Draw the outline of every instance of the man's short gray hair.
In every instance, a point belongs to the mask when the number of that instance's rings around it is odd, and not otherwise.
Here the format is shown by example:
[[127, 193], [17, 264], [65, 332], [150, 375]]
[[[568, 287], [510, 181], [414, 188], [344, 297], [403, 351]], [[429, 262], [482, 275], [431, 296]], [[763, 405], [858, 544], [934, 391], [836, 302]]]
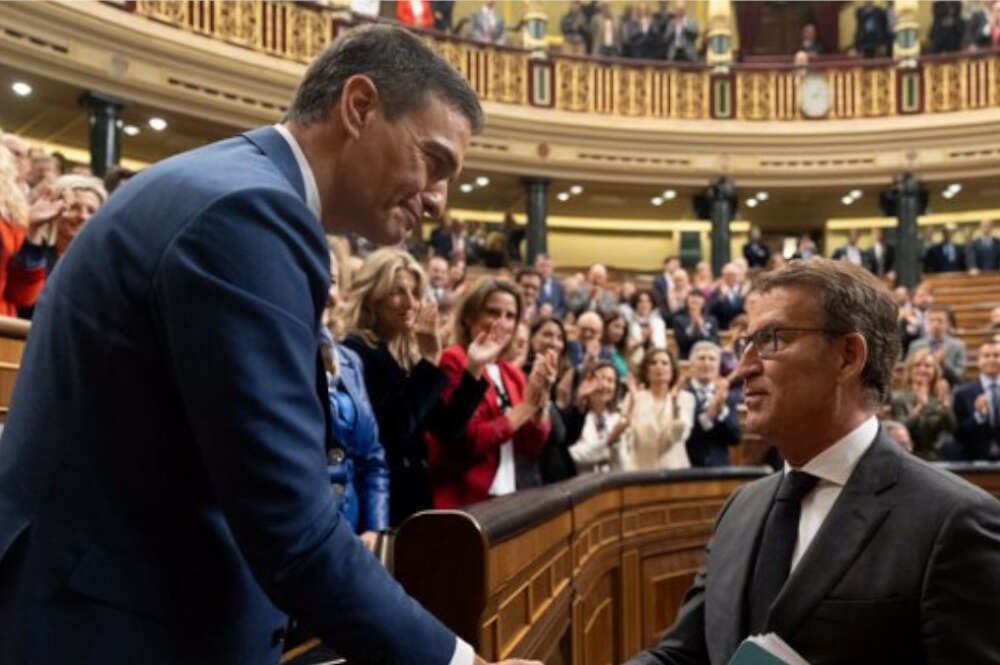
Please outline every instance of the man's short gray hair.
[[722, 350], [718, 345], [710, 341], [702, 340], [695, 343], [692, 347], [689, 353], [689, 358], [693, 358], [699, 352], [705, 350], [712, 352], [717, 358], [721, 360]]
[[366, 75], [372, 80], [378, 92], [382, 110], [389, 120], [405, 112], [421, 108], [433, 94], [463, 114], [468, 121], [473, 135], [482, 130], [483, 116], [477, 95], [467, 82], [454, 68], [428, 48], [418, 37], [401, 28], [378, 25], [368, 25], [352, 29], [336, 39], [309, 67], [296, 93], [285, 119], [306, 127], [325, 118], [341, 94], [346, 81], [354, 75]]

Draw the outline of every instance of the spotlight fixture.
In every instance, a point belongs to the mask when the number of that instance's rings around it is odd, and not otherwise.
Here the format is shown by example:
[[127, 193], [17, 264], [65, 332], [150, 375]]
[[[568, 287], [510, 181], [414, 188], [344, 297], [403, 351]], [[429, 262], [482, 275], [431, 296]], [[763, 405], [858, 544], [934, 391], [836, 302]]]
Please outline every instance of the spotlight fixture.
[[480, 176], [475, 179], [475, 184], [480, 187], [487, 187], [490, 183], [490, 179], [485, 176]]
[[955, 195], [955, 191], [950, 189], [946, 189], [942, 194], [942, 196], [946, 199], [952, 199]]
[[564, 202], [566, 201], [570, 198], [570, 194], [567, 192], [561, 192], [557, 194], [557, 199], [560, 201]]
[[572, 186], [571, 186], [569, 191], [573, 196], [578, 195], [582, 193], [583, 191], [583, 187], [579, 185], [574, 185]]
[[759, 201], [755, 198], [750, 198], [746, 200], [746, 204], [748, 207], [753, 208], [757, 206]]
[[675, 190], [671, 189], [664, 190], [662, 195], [665, 200], [673, 200], [677, 194]]
[[857, 199], [861, 197], [862, 195], [862, 191], [858, 189], [854, 189], [849, 192], [849, 196], [853, 199]]
[[468, 193], [472, 191], [475, 187], [470, 183], [462, 183], [459, 187], [460, 191], [464, 193]]
[[855, 199], [850, 196], [850, 195], [846, 195], [841, 198], [842, 203], [845, 205], [851, 205], [854, 201]]
[[140, 128], [133, 124], [127, 124], [122, 127], [122, 132], [128, 136], [137, 136], [140, 132]]
[[769, 193], [765, 191], [761, 191], [756, 194], [756, 200], [762, 202], [769, 200]]
[[664, 201], [663, 197], [657, 196], [655, 196], [650, 199], [653, 206], [660, 206], [662, 205]]
[[148, 120], [148, 124], [150, 128], [156, 131], [160, 132], [166, 129], [167, 123], [163, 118], [157, 117], [153, 117]]
[[947, 190], [952, 192], [953, 195], [959, 193], [962, 189], [962, 185], [958, 183], [954, 183], [948, 186]]
[[24, 97], [30, 95], [32, 92], [32, 86], [27, 83], [21, 81], [17, 81], [12, 84], [11, 88], [14, 93], [19, 96]]

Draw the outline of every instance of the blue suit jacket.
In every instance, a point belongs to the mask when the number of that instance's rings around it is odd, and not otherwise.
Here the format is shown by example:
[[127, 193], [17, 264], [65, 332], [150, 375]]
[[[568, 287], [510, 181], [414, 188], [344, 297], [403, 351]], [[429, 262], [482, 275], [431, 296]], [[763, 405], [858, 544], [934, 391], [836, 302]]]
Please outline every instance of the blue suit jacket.
[[700, 400], [692, 385], [688, 383], [684, 388], [694, 396], [696, 404], [694, 425], [686, 442], [686, 447], [692, 467], [728, 466], [730, 462], [728, 448], [739, 444], [741, 435], [738, 413], [738, 403], [730, 393], [727, 401], [728, 413], [725, 419], [715, 421], [710, 429], [706, 430], [699, 419], [707, 407], [707, 401]]
[[962, 384], [953, 390], [952, 404], [957, 424], [955, 436], [965, 460], [988, 460], [996, 458], [996, 453], [1000, 447], [1000, 425], [990, 425], [987, 418], [981, 422], [976, 418], [975, 400], [985, 392], [979, 378]]
[[0, 662], [9, 665], [67, 662], [268, 665], [278, 662], [285, 614], [292, 614], [354, 662], [448, 663], [456, 645], [453, 634], [410, 599], [355, 537], [332, 497], [325, 456], [327, 439], [326, 378], [319, 356], [318, 329], [330, 277], [323, 229], [304, 203], [303, 184], [290, 149], [274, 128], [265, 128], [165, 160], [132, 179], [97, 212], [56, 266], [39, 301], [0, 447]]
[[546, 294], [544, 278], [537, 299], [537, 305], [547, 304], [551, 305], [556, 316], [561, 318], [565, 315], [567, 308], [566, 295], [565, 288], [562, 283], [556, 276], [551, 277], [551, 286], [550, 291]]

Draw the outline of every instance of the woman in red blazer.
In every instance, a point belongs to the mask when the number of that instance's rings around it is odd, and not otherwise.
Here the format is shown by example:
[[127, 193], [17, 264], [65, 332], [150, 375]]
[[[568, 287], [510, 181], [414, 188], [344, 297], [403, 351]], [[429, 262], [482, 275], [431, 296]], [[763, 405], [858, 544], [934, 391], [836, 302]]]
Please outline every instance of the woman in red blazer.
[[[482, 373], [488, 381], [488, 388], [465, 428], [464, 435], [445, 443], [428, 434], [428, 443], [435, 508], [455, 508], [513, 492], [516, 488], [516, 455], [531, 457], [540, 455], [548, 436], [547, 395], [556, 374], [556, 359], [543, 355], [538, 358], [527, 380], [520, 369], [502, 360], [487, 366]], [[455, 316], [456, 343], [443, 352], [440, 365], [449, 382], [443, 396], [446, 401], [459, 384], [466, 365], [466, 347], [474, 340], [491, 336], [506, 347], [510, 345], [522, 308], [520, 293], [510, 283], [493, 279], [484, 279], [469, 291], [459, 306]]]

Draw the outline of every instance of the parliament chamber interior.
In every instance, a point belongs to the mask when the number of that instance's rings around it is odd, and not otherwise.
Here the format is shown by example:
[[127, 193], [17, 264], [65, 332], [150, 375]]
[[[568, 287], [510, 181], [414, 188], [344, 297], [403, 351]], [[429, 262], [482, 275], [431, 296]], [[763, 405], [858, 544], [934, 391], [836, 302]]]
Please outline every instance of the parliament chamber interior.
[[[443, 217], [427, 217], [392, 251], [353, 231], [327, 236], [341, 295], [324, 316], [329, 348], [348, 347], [353, 355], [324, 355], [332, 402], [337, 374], [360, 356], [376, 432], [371, 451], [326, 449], [331, 491], [345, 521], [406, 591], [487, 661], [530, 658], [552, 665], [622, 664], [656, 644], [677, 618], [728, 496], [787, 467], [779, 447], [754, 430], [743, 360], [765, 345], [750, 303], [767, 301], [754, 285], [785, 269], [829, 257], [867, 271], [897, 306], [891, 383], [874, 412], [887, 439], [907, 454], [1000, 498], [1000, 286], [1000, 45], [1000, 2], [775, 2], [736, 0], [649, 2], [476, 2], [86, 0], [0, 3], [0, 420], [8, 423], [29, 405], [16, 399], [15, 383], [30, 371], [33, 316], [53, 294], [46, 284], [92, 216], [133, 192], [145, 172], [172, 156], [285, 120], [306, 67], [335, 39], [365, 25], [402, 26], [456, 71], [480, 100], [485, 126], [469, 140], [462, 170], [449, 182]], [[509, 421], [551, 357], [551, 375], [539, 410], [516, 421], [457, 480], [446, 438], [489, 409], [455, 415], [466, 384], [448, 375], [447, 362], [480, 351], [494, 333], [464, 329], [469, 308], [483, 308], [499, 294], [517, 304], [511, 337], [482, 373], [480, 399], [495, 399]], [[377, 280], [390, 260], [416, 285], [419, 313], [408, 318], [413, 345], [393, 355], [404, 371], [371, 368], [371, 340], [383, 332], [364, 318], [370, 292], [395, 297]], [[392, 421], [405, 419], [396, 384], [416, 377], [427, 360], [451, 387], [433, 382], [440, 422], [400, 434]], [[344, 644], [327, 644], [293, 616], [277, 636], [282, 664], [360, 662]], [[908, 660], [904, 662], [997, 662], [1000, 652], [985, 650], [982, 660]], [[70, 361], [59, 380], [76, 382]], [[661, 449], [642, 452], [651, 436]]]

